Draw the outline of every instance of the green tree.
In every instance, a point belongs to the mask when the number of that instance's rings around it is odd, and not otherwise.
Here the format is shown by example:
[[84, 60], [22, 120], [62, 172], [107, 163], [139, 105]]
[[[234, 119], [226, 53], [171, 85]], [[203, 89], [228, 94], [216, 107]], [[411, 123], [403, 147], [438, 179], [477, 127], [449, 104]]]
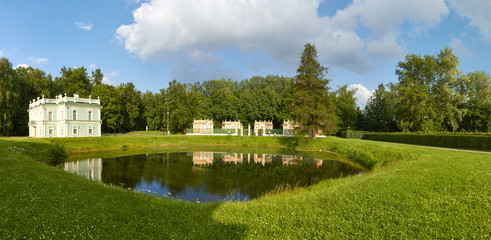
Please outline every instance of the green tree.
[[19, 103], [19, 108], [17, 108], [17, 112], [14, 119], [14, 134], [19, 135], [28, 135], [28, 124], [29, 118], [27, 110], [30, 102], [34, 99], [38, 97], [54, 98], [55, 92], [54, 84], [50, 75], [39, 69], [30, 67], [25, 68], [23, 67], [19, 67], [15, 69], [15, 70], [18, 77], [18, 81], [21, 89]]
[[395, 116], [394, 95], [391, 91], [387, 91], [383, 84], [380, 84], [368, 101], [364, 111], [365, 118], [368, 126], [365, 130], [372, 131], [379, 131], [386, 132], [397, 131]]
[[102, 83], [104, 76], [102, 72], [99, 68], [98, 68], [93, 71], [92, 72], [92, 76], [90, 78], [90, 82], [91, 80], [92, 87], [94, 87]]
[[400, 129], [404, 131], [454, 131], [458, 129], [461, 120], [465, 113], [465, 109], [459, 108], [464, 100], [463, 96], [456, 91], [460, 72], [457, 68], [459, 64], [458, 58], [453, 54], [451, 49], [445, 47], [440, 53], [435, 56], [427, 55], [423, 56], [412, 54], [407, 55], [404, 62], [399, 62], [396, 71], [400, 82], [396, 85], [397, 99], [396, 97], [397, 110], [397, 124]]
[[327, 72], [327, 68], [319, 64], [316, 49], [313, 44], [307, 43], [302, 54], [299, 68], [297, 70], [297, 74], [295, 78], [294, 93], [294, 104], [292, 108], [296, 121], [303, 125], [298, 134], [306, 134], [314, 138], [316, 133], [321, 130], [325, 133], [331, 133], [336, 131], [336, 124], [335, 107], [329, 96], [328, 87], [329, 80], [324, 77]]
[[467, 114], [463, 117], [461, 125], [459, 130], [464, 131], [491, 132], [491, 78], [489, 74], [483, 71], [475, 71], [463, 76], [460, 81], [459, 88], [459, 93], [465, 98], [464, 107], [467, 111]]
[[166, 110], [163, 97], [159, 92], [155, 94], [149, 91], [148, 91], [143, 94], [142, 101], [144, 108], [143, 116], [145, 120], [146, 124], [150, 130], [163, 130], [163, 126], [165, 125], [166, 117]]
[[12, 133], [14, 126], [14, 121], [16, 114], [19, 110], [20, 92], [21, 88], [21, 84], [15, 70], [12, 67], [12, 65], [8, 59], [3, 56], [0, 60], [0, 134], [8, 136]]
[[102, 107], [101, 114], [102, 125], [101, 127], [103, 132], [113, 132], [119, 129], [123, 126], [123, 120], [122, 109], [123, 107], [119, 99], [118, 91], [113, 85], [99, 84], [101, 85], [96, 85], [92, 91], [92, 97], [100, 97]]
[[61, 76], [55, 78], [55, 83], [58, 89], [58, 93], [65, 94], [72, 96], [75, 94], [79, 94], [80, 97], [88, 97], [92, 89], [92, 85], [89, 77], [87, 73], [87, 69], [85, 67], [75, 68], [69, 68], [63, 67], [60, 72]]
[[334, 94], [334, 99], [336, 107], [336, 114], [338, 121], [338, 130], [357, 129], [357, 121], [361, 112], [356, 104], [356, 98], [354, 95], [357, 89], [348, 90], [347, 85], [345, 85], [338, 88], [338, 89]]
[[141, 92], [135, 89], [134, 83], [128, 82], [130, 83], [120, 84], [117, 88], [119, 98], [119, 102], [121, 106], [121, 115], [123, 116], [122, 131], [127, 131], [140, 130], [144, 129], [144, 122], [142, 114], [142, 108], [143, 110]]

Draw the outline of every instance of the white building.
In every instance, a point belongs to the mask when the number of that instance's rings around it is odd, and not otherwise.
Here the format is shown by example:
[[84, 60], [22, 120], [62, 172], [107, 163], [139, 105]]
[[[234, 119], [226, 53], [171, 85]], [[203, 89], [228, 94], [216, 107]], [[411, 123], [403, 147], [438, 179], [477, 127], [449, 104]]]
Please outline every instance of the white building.
[[79, 98], [78, 94], [75, 94], [74, 97], [69, 97], [60, 95], [54, 99], [44, 98], [37, 98], [30, 102], [28, 111], [29, 113], [29, 137], [39, 138], [50, 137], [97, 137], [101, 136], [101, 107], [99, 99], [85, 98]]

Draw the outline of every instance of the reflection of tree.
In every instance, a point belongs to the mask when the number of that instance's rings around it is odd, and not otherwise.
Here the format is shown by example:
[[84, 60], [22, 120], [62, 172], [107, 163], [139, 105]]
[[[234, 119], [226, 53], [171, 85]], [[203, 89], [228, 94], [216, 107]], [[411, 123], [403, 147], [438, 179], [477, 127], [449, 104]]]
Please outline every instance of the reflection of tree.
[[252, 199], [276, 188], [280, 185], [301, 186], [311, 185], [323, 179], [340, 177], [356, 173], [356, 170], [352, 169], [345, 164], [337, 161], [321, 160], [305, 156], [291, 155], [252, 154], [218, 153], [206, 154], [213, 157], [212, 164], [196, 165], [196, 157], [204, 154], [193, 154], [184, 152], [178, 153], [147, 154], [104, 159], [102, 176], [103, 182], [126, 187], [134, 188], [143, 181], [149, 185], [158, 182], [165, 187], [174, 195], [181, 193], [187, 189], [225, 196], [236, 191]]

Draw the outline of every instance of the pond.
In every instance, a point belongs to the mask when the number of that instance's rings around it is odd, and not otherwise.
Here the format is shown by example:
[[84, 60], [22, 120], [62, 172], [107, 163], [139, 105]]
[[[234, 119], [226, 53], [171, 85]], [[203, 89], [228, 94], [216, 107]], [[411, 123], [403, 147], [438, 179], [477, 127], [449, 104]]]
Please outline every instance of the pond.
[[200, 202], [231, 201], [244, 201], [256, 198], [266, 193], [292, 187], [301, 187], [314, 184], [323, 179], [338, 178], [359, 173], [363, 171], [339, 155], [327, 154], [321, 154], [321, 156], [310, 156], [304, 153], [263, 153], [251, 151], [234, 152], [217, 150], [185, 151], [177, 149], [179, 151], [159, 153], [143, 153], [126, 156], [109, 156], [94, 157], [94, 153], [88, 158], [67, 162], [64, 167], [66, 171], [106, 184], [114, 185], [144, 193], [169, 198]]

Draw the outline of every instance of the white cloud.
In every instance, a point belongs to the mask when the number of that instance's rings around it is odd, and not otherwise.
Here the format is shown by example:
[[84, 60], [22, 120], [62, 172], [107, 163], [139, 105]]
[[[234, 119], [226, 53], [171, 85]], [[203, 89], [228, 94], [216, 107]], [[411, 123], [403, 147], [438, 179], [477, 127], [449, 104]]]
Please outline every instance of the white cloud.
[[452, 38], [450, 42], [449, 47], [453, 49], [453, 52], [457, 55], [461, 57], [464, 56], [466, 57], [471, 56], [471, 52], [468, 49], [462, 42], [462, 40], [458, 38]]
[[[352, 4], [342, 10], [338, 10], [333, 17], [319, 17], [317, 11], [321, 0], [271, 0], [267, 1], [253, 0], [211, 0], [207, 1], [189, 0], [152, 0], [142, 3], [133, 13], [134, 20], [133, 24], [121, 25], [116, 31], [116, 36], [130, 53], [134, 53], [145, 60], [168, 59], [173, 61], [187, 57], [192, 64], [187, 66], [189, 71], [195, 71], [197, 65], [209, 65], [215, 67], [221, 65], [223, 60], [218, 56], [231, 49], [247, 54], [263, 50], [275, 61], [288, 64], [292, 66], [298, 63], [299, 55], [305, 43], [310, 42], [317, 46], [320, 61], [324, 65], [334, 65], [362, 74], [366, 74], [375, 70], [375, 66], [370, 61], [371, 56], [387, 59], [400, 57], [404, 51], [397, 41], [402, 24], [408, 21], [414, 32], [434, 26], [449, 12], [444, 0], [415, 0], [411, 1], [401, 0], [354, 0]], [[362, 26], [371, 30], [370, 39], [363, 38], [357, 32]]]
[[90, 69], [94, 69], [98, 66], [94, 63], [91, 63], [89, 66]]
[[404, 49], [396, 42], [396, 38], [394, 36], [386, 35], [381, 41], [372, 39], [367, 40], [367, 49], [366, 51], [369, 56], [386, 59], [401, 58], [405, 55]]
[[114, 77], [119, 73], [116, 71], [112, 71], [114, 72], [111, 72], [107, 74], [105, 75], [109, 77]]
[[27, 68], [30, 66], [26, 64], [18, 64], [18, 65], [13, 68], [16, 69], [23, 67], [21, 68]]
[[90, 31], [93, 27], [94, 26], [90, 23], [77, 22], [73, 23], [80, 29]]
[[195, 50], [190, 52], [189, 51], [188, 55], [191, 61], [196, 64], [201, 64], [208, 67], [216, 67], [221, 65], [223, 60], [223, 58], [219, 56], [214, 55], [210, 53], [206, 53], [202, 51], [198, 50]]
[[368, 90], [367, 88], [360, 84], [353, 84], [348, 86], [348, 90], [357, 89], [357, 90], [354, 95], [355, 98], [356, 96], [356, 102], [360, 109], [364, 109], [369, 99], [373, 94], [376, 91], [374, 90]]
[[48, 61], [48, 59], [46, 58], [39, 58], [29, 57], [28, 59], [33, 62], [36, 63], [43, 63]]
[[106, 77], [103, 77], [102, 82], [104, 84], [110, 85], [114, 86], [115, 84], [115, 82]]
[[439, 22], [442, 17], [449, 14], [449, 10], [444, 0], [413, 0], [409, 1], [405, 0], [354, 0], [352, 4], [343, 10], [338, 12], [334, 18], [340, 17], [346, 21], [350, 22], [351, 27], [357, 27], [358, 25], [354, 23], [355, 19], [359, 21], [359, 24], [366, 26], [378, 37], [393, 33], [398, 33], [401, 25], [404, 21], [408, 21], [415, 25], [416, 29], [424, 29], [432, 26]]
[[471, 25], [478, 28], [483, 36], [489, 41], [491, 41], [491, 1], [487, 0], [464, 0], [466, 1], [458, 0], [448, 0], [451, 7], [455, 8], [457, 12], [460, 16], [465, 17], [469, 19]]
[[3, 55], [3, 51], [1, 49], [0, 51], [0, 57], [4, 56]]

